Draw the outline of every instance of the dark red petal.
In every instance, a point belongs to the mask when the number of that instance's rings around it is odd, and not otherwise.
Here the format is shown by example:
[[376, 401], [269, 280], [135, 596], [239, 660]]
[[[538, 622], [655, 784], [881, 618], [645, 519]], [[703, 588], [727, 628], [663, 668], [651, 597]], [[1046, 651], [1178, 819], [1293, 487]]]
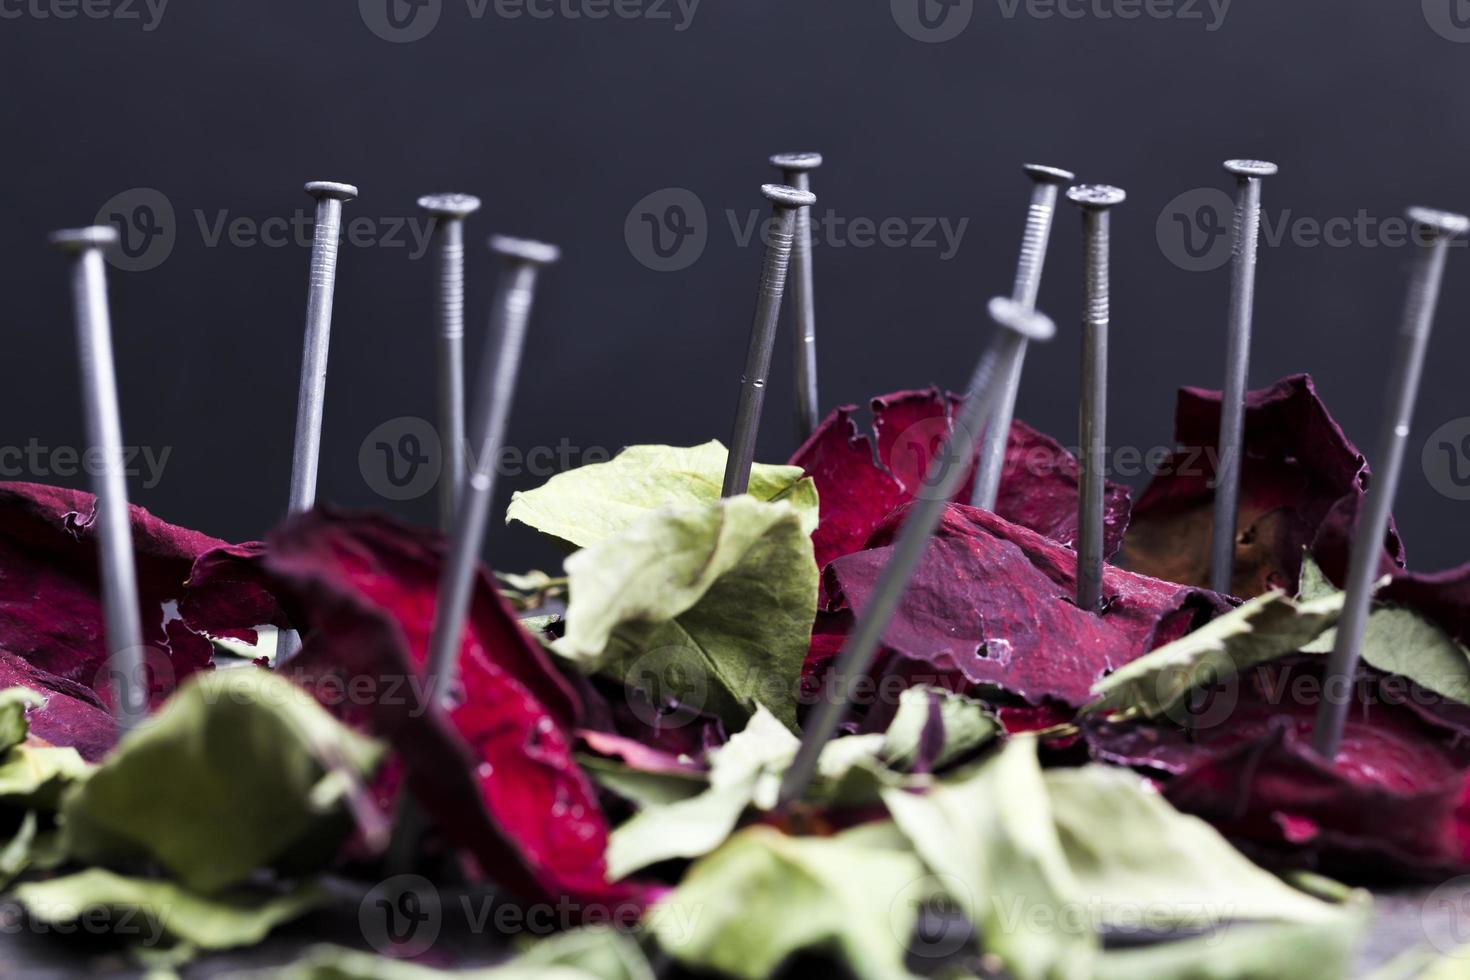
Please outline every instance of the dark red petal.
[[1400, 702], [1384, 675], [1370, 674], [1357, 689], [1360, 702], [1350, 713], [1340, 752], [1333, 764], [1321, 759], [1310, 746], [1320, 693], [1321, 662], [1298, 659], [1253, 672], [1216, 692], [1224, 701], [1204, 708], [1206, 722], [1189, 731], [1167, 724], [1091, 724], [1086, 735], [1096, 757], [1166, 777], [1163, 790], [1176, 807], [1209, 820], [1225, 833], [1278, 860], [1350, 874], [1369, 873], [1416, 877], [1470, 868], [1462, 839], [1462, 804], [1470, 762], [1470, 745], [1457, 733], [1427, 722]]
[[[0, 647], [41, 671], [93, 689], [107, 705], [111, 699], [97, 567], [95, 497], [85, 492], [27, 483], [0, 483]], [[131, 518], [145, 644], [151, 648], [148, 655], [154, 704], [165, 698], [184, 677], [209, 666], [213, 650], [207, 639], [185, 626], [171, 605], [181, 598], [194, 558], [226, 542], [169, 524], [134, 505]]]
[[1380, 594], [1380, 599], [1405, 605], [1434, 621], [1462, 643], [1470, 646], [1470, 563], [1457, 568], [1435, 573], [1399, 573]]
[[[814, 478], [821, 501], [821, 523], [814, 537], [819, 568], [840, 556], [859, 550], [894, 508], [913, 499], [931, 460], [942, 446], [963, 396], [947, 395], [934, 388], [882, 395], [872, 401], [874, 436], [861, 432], [853, 418], [856, 406], [841, 407], [830, 414], [791, 460]], [[1071, 546], [1077, 533], [1077, 462], [1060, 444], [1017, 420], [1012, 426], [997, 504], [1000, 516]], [[1105, 546], [1109, 555], [1118, 549], [1127, 524], [1130, 504], [1126, 487], [1107, 485]], [[968, 503], [973, 482], [973, 468], [954, 500]]]
[[112, 716], [98, 696], [87, 687], [43, 671], [0, 649], [0, 689], [26, 687], [45, 697], [45, 704], [26, 712], [31, 735], [53, 745], [74, 747], [87, 761], [97, 761], [112, 748], [118, 738], [118, 729]]
[[[1076, 554], [1034, 531], [1009, 523], [988, 512], [961, 505], [950, 505], [907, 591], [883, 642], [900, 657], [925, 663], [940, 673], [960, 673], [968, 684], [997, 688], [1035, 705], [1049, 699], [1076, 707], [1091, 700], [1091, 687], [1098, 679], [1177, 635], [1183, 629], [1227, 607], [1223, 600], [1205, 591], [1152, 579], [1108, 566], [1104, 576], [1106, 611], [1099, 616], [1074, 605]], [[837, 559], [825, 570], [830, 611], [863, 609], [891, 552], [889, 542], [908, 511], [901, 509], [874, 533], [870, 549]]]
[[[531, 636], [522, 629], [483, 568], [478, 579], [459, 659], [459, 697], [448, 713], [426, 710], [429, 697], [419, 673], [426, 657], [442, 555], [442, 541], [382, 517], [345, 515], [325, 508], [293, 519], [273, 534], [260, 562], [289, 607], [300, 610], [305, 645], [285, 671], [345, 719], [384, 737], [399, 753], [414, 791], [449, 839], [471, 855], [485, 873], [528, 900], [570, 899], [583, 912], [590, 904], [637, 903], [634, 890], [605, 881], [607, 827], [591, 786], [572, 758], [572, 734], [579, 708], [575, 696]], [[229, 574], [248, 579], [249, 571], [238, 566]]]
[[[1330, 577], [1341, 582], [1358, 509], [1370, 474], [1365, 460], [1324, 407], [1309, 376], [1295, 375], [1247, 395], [1236, 572], [1233, 592], [1244, 597], [1260, 594], [1274, 587], [1294, 592], [1299, 578], [1302, 550], [1309, 547]], [[1180, 391], [1176, 419], [1176, 440], [1181, 448], [1155, 477], [1136, 507], [1120, 561], [1129, 568], [1175, 581], [1203, 586], [1207, 583], [1221, 396], [1219, 392], [1186, 387]], [[1403, 567], [1403, 548], [1392, 526], [1385, 541], [1385, 569]]]

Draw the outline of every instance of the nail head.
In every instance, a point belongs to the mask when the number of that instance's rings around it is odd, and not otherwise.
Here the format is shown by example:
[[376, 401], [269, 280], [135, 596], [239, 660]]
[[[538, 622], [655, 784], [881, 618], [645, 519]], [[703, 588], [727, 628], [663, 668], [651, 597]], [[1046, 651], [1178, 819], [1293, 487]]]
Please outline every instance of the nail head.
[[474, 213], [480, 209], [482, 202], [477, 196], [460, 193], [442, 193], [422, 196], [417, 201], [418, 206], [433, 215], [439, 217], [464, 217]]
[[1055, 324], [1050, 318], [1040, 312], [1032, 311], [1008, 297], [994, 297], [988, 304], [989, 314], [996, 324], [1020, 334], [1029, 340], [1040, 341], [1050, 340], [1056, 333]]
[[536, 265], [548, 265], [557, 262], [561, 255], [561, 250], [557, 246], [533, 240], [517, 238], [503, 235], [492, 235], [489, 240], [489, 246], [492, 251], [504, 257]]
[[1076, 175], [1069, 171], [1051, 166], [1027, 163], [1023, 165], [1023, 171], [1034, 180], [1040, 183], [1068, 184], [1076, 180]]
[[1407, 216], [1416, 224], [1430, 229], [1446, 236], [1459, 236], [1470, 230], [1470, 218], [1455, 213], [1420, 207], [1412, 207], [1407, 210]]
[[814, 170], [822, 166], [823, 158], [820, 153], [810, 152], [786, 153], [773, 155], [769, 160], [772, 166], [785, 171], [807, 171]]
[[330, 198], [343, 201], [349, 201], [355, 199], [358, 195], [358, 188], [353, 185], [329, 181], [312, 181], [305, 185], [306, 192], [316, 198]]
[[1100, 184], [1084, 184], [1071, 187], [1067, 192], [1068, 199], [1082, 208], [1090, 210], [1103, 210], [1124, 202], [1126, 198], [1126, 192], [1118, 187]]
[[789, 186], [776, 184], [764, 184], [762, 188], [762, 194], [769, 200], [780, 207], [794, 208], [809, 207], [815, 205], [817, 199], [815, 195]]
[[118, 229], [111, 225], [98, 225], [75, 229], [58, 230], [48, 236], [49, 243], [65, 250], [77, 252], [93, 248], [110, 248], [115, 246], [121, 241]]
[[1280, 168], [1275, 164], [1267, 161], [1246, 159], [1227, 160], [1224, 165], [1226, 170], [1235, 176], [1247, 178], [1256, 178], [1276, 175]]

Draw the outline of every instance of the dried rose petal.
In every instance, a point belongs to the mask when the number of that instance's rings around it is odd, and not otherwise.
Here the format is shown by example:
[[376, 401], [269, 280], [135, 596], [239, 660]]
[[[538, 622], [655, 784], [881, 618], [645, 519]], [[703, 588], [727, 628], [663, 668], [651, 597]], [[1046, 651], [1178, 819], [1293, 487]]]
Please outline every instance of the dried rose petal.
[[[1089, 702], [1095, 681], [1227, 607], [1223, 600], [1211, 593], [1107, 567], [1104, 574], [1105, 613], [1097, 616], [1074, 605], [1076, 555], [1045, 536], [978, 509], [951, 504], [945, 514], [885, 636], [885, 646], [897, 656], [922, 663], [938, 673], [959, 675], [967, 685], [996, 688], [1037, 706], [1049, 700], [1076, 707]], [[863, 609], [889, 556], [891, 539], [907, 512], [901, 508], [874, 532], [870, 549], [836, 559], [825, 571], [829, 612]]]
[[45, 672], [0, 649], [0, 690], [12, 687], [26, 687], [45, 697], [45, 704], [28, 710], [27, 719], [31, 736], [53, 745], [74, 747], [85, 760], [97, 761], [113, 747], [118, 737], [118, 729], [113, 717], [95, 693], [89, 688]]
[[[895, 507], [913, 500], [931, 461], [943, 444], [963, 396], [942, 394], [937, 387], [884, 395], [872, 400], [874, 437], [861, 433], [853, 417], [856, 406], [841, 407], [830, 414], [791, 460], [815, 479], [821, 502], [821, 523], [814, 537], [819, 568], [840, 556], [862, 549], [871, 535]], [[1077, 533], [1078, 462], [1057, 442], [1018, 421], [1012, 425], [996, 510], [1002, 517], [1070, 546]], [[1117, 550], [1128, 522], [1129, 496], [1126, 487], [1108, 484], [1105, 510], [1107, 554]], [[973, 482], [973, 471], [954, 500], [968, 503]]]
[[[1247, 395], [1234, 594], [1248, 598], [1274, 588], [1296, 591], [1303, 549], [1308, 547], [1331, 578], [1341, 582], [1359, 506], [1369, 477], [1367, 463], [1322, 404], [1309, 375], [1295, 375]], [[1180, 391], [1176, 419], [1176, 439], [1180, 447], [1146, 491], [1135, 508], [1119, 563], [1133, 570], [1177, 582], [1205, 586], [1209, 577], [1209, 553], [1213, 528], [1212, 507], [1221, 393], [1186, 387]], [[1391, 525], [1385, 543], [1385, 570], [1403, 567], [1403, 546]]]
[[[94, 495], [84, 492], [36, 484], [0, 482], [0, 647], [38, 670], [93, 690], [106, 706], [112, 698], [98, 570]], [[174, 604], [183, 596], [192, 563], [200, 554], [225, 545], [224, 541], [164, 522], [138, 506], [130, 507], [144, 639], [152, 703], [159, 703], [187, 676], [211, 665], [212, 644], [181, 619]]]
[[[1320, 660], [1297, 658], [1251, 672], [1216, 691], [1203, 710], [1203, 722], [1187, 730], [1166, 722], [1088, 724], [1085, 734], [1096, 759], [1139, 768], [1163, 780], [1164, 793], [1179, 808], [1207, 819], [1227, 834], [1278, 861], [1326, 868], [1339, 873], [1371, 873], [1414, 878], [1470, 868], [1463, 801], [1470, 764], [1470, 742], [1401, 702], [1408, 683], [1369, 671], [1356, 690], [1362, 703], [1350, 712], [1338, 758], [1329, 764], [1310, 748], [1323, 671]], [[1420, 699], [1428, 693], [1416, 688], [1408, 694]]]
[[220, 575], [247, 582], [255, 571], [297, 616], [305, 637], [303, 648], [285, 671], [343, 718], [386, 739], [397, 752], [414, 792], [451, 842], [473, 856], [483, 872], [528, 899], [571, 899], [575, 911], [640, 901], [632, 888], [607, 884], [605, 877], [606, 824], [592, 788], [572, 757], [572, 734], [579, 708], [574, 692], [553, 668], [539, 645], [520, 626], [482, 568], [461, 645], [456, 703], [447, 713], [427, 709], [431, 695], [419, 675], [426, 657], [443, 551], [441, 541], [384, 517], [347, 515], [323, 508], [292, 519], [273, 534], [263, 554], [215, 554], [196, 568], [195, 583], [203, 590], [220, 585]]

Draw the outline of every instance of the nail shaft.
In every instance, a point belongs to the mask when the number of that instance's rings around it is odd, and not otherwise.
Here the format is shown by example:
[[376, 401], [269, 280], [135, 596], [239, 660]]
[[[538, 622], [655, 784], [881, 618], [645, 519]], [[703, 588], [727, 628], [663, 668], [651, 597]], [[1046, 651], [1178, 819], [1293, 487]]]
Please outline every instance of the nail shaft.
[[1261, 216], [1261, 178], [1278, 172], [1274, 163], [1229, 160], [1225, 166], [1238, 180], [1233, 227], [1232, 273], [1227, 326], [1226, 373], [1222, 396], [1214, 502], [1210, 573], [1210, 588], [1225, 594], [1232, 594], [1241, 467], [1244, 448], [1244, 403], [1248, 382], [1258, 245]]
[[114, 689], [114, 713], [122, 729], [131, 728], [148, 713], [148, 685], [127, 490], [108, 301], [104, 249], [117, 245], [118, 233], [110, 226], [53, 234], [52, 241], [74, 255], [71, 283], [88, 445], [105, 461], [92, 478], [96, 501], [96, 524], [108, 663]]
[[[1038, 165], [1027, 165], [1024, 169], [1034, 182], [1025, 226], [1012, 297], [1025, 311], [1035, 310], [1053, 224], [1060, 185], [1073, 181], [1075, 175], [1067, 171]], [[1019, 354], [1005, 373], [995, 372], [999, 389], [995, 410], [983, 435], [971, 499], [971, 505], [990, 510], [995, 508], [1005, 464], [1006, 452], [1024, 365], [1026, 344], [1023, 340]]]
[[[809, 206], [797, 209], [791, 267], [791, 305], [795, 313], [794, 341], [798, 435], [799, 442], [806, 442], [820, 421], [816, 351], [816, 328], [811, 211]], [[814, 153], [777, 155], [770, 162], [782, 171], [786, 184], [801, 192], [811, 193], [810, 171], [822, 164], [822, 156]]]
[[1343, 614], [1340, 618], [1313, 735], [1314, 748], [1322, 757], [1333, 760], [1338, 752], [1351, 699], [1352, 688], [1393, 503], [1401, 476], [1405, 452], [1445, 266], [1449, 242], [1470, 228], [1470, 218], [1415, 208], [1408, 213], [1414, 224], [1416, 249], [1406, 305], [1400, 330], [1374, 470], [1352, 546]]
[[357, 197], [356, 188], [342, 184], [313, 181], [306, 188], [317, 200], [309, 282], [304, 348], [298, 390], [298, 402], [293, 447], [289, 508], [291, 513], [309, 510], [315, 503], [325, 396], [325, 390], [343, 202]]
[[500, 237], [492, 239], [492, 248], [508, 260], [500, 279], [493, 308], [489, 351], [493, 351], [480, 375], [473, 422], [473, 445], [477, 453], [459, 502], [448, 542], [449, 551], [440, 579], [427, 664], [430, 689], [441, 694], [453, 683], [456, 663], [494, 497], [497, 469], [501, 458], [540, 267], [556, 261], [560, 252], [550, 245]]
[[829, 674], [824, 699], [805, 728], [802, 745], [781, 786], [779, 804], [782, 808], [800, 799], [812, 779], [823, 747], [832, 738], [847, 712], [852, 685], [868, 671], [885, 632], [954, 493], [959, 490], [973, 460], [977, 434], [995, 408], [997, 387], [990, 383], [1018, 357], [1025, 339], [1047, 340], [1055, 331], [1051, 321], [1004, 298], [991, 301], [992, 316], [1002, 327], [974, 374], [976, 386], [971, 389], [947, 440], [930, 465], [917, 500], [906, 517], [883, 570]]
[[765, 250], [745, 369], [742, 378], [733, 432], [721, 494], [726, 497], [744, 494], [748, 489], [779, 315], [789, 269], [795, 231], [796, 212], [815, 203], [814, 195], [785, 186], [766, 185], [762, 191], [773, 204], [772, 229]]
[[438, 421], [443, 463], [438, 490], [440, 528], [447, 533], [452, 525], [465, 478], [466, 435], [465, 424], [464, 335], [465, 284], [464, 218], [480, 208], [479, 200], [463, 193], [422, 197], [418, 204], [435, 218], [434, 243], [437, 292], [436, 296]]
[[1124, 192], [1116, 188], [1098, 185], [1072, 187], [1067, 196], [1082, 209], [1084, 229], [1084, 284], [1085, 300], [1082, 335], [1082, 389], [1079, 412], [1079, 520], [1076, 598], [1079, 607], [1093, 612], [1101, 608], [1104, 559], [1104, 517], [1108, 341], [1110, 318], [1110, 208], [1124, 200]]

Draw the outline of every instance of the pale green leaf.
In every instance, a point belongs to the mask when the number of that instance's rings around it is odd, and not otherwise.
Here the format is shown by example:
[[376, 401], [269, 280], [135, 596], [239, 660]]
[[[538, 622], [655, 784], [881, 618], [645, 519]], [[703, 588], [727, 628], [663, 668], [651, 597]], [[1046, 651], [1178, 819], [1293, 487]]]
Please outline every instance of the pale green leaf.
[[0, 758], [0, 805], [55, 810], [66, 787], [86, 777], [93, 767], [83, 759], [75, 749], [68, 747], [21, 744], [13, 747]]
[[1070, 868], [1057, 831], [1033, 738], [1021, 737], [1008, 742], [986, 762], [956, 781], [937, 783], [924, 795], [894, 788], [882, 795], [892, 817], [956, 904], [981, 931], [987, 951], [998, 956], [1017, 980], [1088, 977], [1100, 949], [1098, 938], [1078, 910], [1085, 907], [1082, 885]]
[[36, 692], [24, 687], [14, 687], [0, 690], [0, 752], [24, 741], [28, 732], [27, 711], [31, 708], [43, 706], [46, 700]]
[[[507, 512], [506, 522], [519, 521], [550, 536], [583, 547], [613, 537], [657, 511], [712, 503], [719, 499], [728, 452], [718, 441], [690, 448], [649, 445], [629, 447], [609, 462], [585, 466], [552, 477], [543, 487], [514, 494]], [[809, 523], [808, 533], [816, 528], [816, 491], [800, 467], [756, 464], [752, 469], [749, 495], [760, 501], [789, 500]]]
[[1175, 641], [1131, 662], [1094, 684], [1093, 693], [1098, 698], [1084, 710], [1155, 717], [1178, 707], [1191, 690], [1300, 650], [1336, 623], [1344, 605], [1341, 594], [1300, 601], [1275, 590], [1253, 599]]
[[910, 976], [902, 964], [919, 904], [933, 892], [933, 880], [908, 848], [873, 846], [877, 838], [869, 828], [825, 838], [792, 838], [766, 826], [749, 827], [693, 865], [676, 891], [649, 911], [648, 924], [663, 949], [689, 968], [714, 971], [740, 980], [763, 980], [798, 951], [821, 951], [841, 961], [858, 980], [889, 980]]
[[807, 512], [790, 501], [762, 502], [747, 496], [654, 512], [571, 556], [565, 564], [571, 583], [565, 635], [551, 646], [557, 653], [647, 692], [656, 703], [671, 697], [717, 715], [736, 728], [761, 702], [788, 726], [795, 727], [801, 666], [808, 650], [818, 582]]
[[919, 750], [921, 738], [930, 718], [932, 700], [937, 699], [944, 736], [942, 749], [933, 763], [933, 768], [940, 769], [980, 747], [995, 736], [997, 727], [982, 703], [960, 694], [939, 688], [916, 687], [905, 690], [900, 696], [899, 707], [886, 733], [884, 755], [889, 764], [899, 769], [911, 769]]
[[150, 948], [178, 943], [204, 950], [226, 949], [258, 943], [273, 927], [291, 920], [324, 903], [327, 896], [313, 886], [302, 886], [287, 894], [271, 896], [228, 894], [205, 897], [169, 881], [128, 878], [97, 867], [68, 876], [20, 885], [12, 893], [32, 918], [53, 925], [69, 924], [88, 914], [88, 924], [103, 922], [113, 933], [139, 947]]
[[301, 688], [262, 669], [205, 672], [190, 679], [147, 722], [131, 731], [87, 780], [69, 791], [61, 807], [67, 850], [80, 860], [99, 864], [151, 855], [192, 891], [210, 893], [240, 883], [257, 870], [310, 841], [317, 864], [330, 860], [336, 840], [351, 828], [343, 813], [343, 796], [372, 771], [382, 754], [381, 746], [341, 725]]
[[758, 801], [765, 806], [773, 805], [781, 775], [799, 748], [799, 741], [764, 708], [759, 708], [744, 730], [710, 753], [709, 787], [697, 795], [660, 806], [648, 806], [612, 832], [607, 853], [609, 880], [617, 880], [654, 863], [675, 858], [694, 858], [715, 849], [732, 833], [745, 809]]
[[1089, 899], [1089, 914], [1097, 928], [1127, 928], [1130, 923], [1184, 931], [1207, 930], [1238, 919], [1310, 923], [1338, 923], [1344, 918], [1340, 909], [1294, 888], [1249, 861], [1205, 821], [1179, 812], [1132, 771], [1100, 766], [1047, 770], [1044, 778], [1059, 836], [1068, 864]]

